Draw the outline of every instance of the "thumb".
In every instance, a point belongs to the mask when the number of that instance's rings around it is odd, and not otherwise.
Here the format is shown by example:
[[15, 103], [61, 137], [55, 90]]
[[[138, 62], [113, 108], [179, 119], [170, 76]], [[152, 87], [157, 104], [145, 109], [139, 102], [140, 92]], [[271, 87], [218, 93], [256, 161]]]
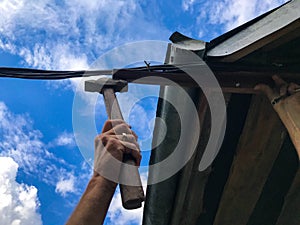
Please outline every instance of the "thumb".
[[267, 96], [270, 101], [273, 99], [274, 99], [275, 95], [276, 95], [272, 89], [267, 85], [263, 84], [259, 84], [255, 86], [254, 89], [254, 90], [259, 91], [263, 93]]

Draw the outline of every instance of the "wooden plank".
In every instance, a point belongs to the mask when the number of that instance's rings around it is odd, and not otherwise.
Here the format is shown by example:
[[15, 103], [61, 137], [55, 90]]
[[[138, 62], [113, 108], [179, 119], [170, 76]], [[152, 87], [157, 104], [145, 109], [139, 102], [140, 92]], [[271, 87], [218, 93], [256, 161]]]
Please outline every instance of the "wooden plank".
[[230, 173], [230, 170], [239, 140], [240, 136], [242, 133], [244, 125], [248, 112], [252, 96], [249, 95], [233, 94], [230, 98], [227, 109], [227, 123], [225, 135], [223, 143], [221, 148], [212, 165], [212, 170], [209, 176], [205, 189], [203, 199], [204, 199], [203, 208], [204, 208], [202, 213], [197, 220], [197, 224], [206, 225], [212, 225], [215, 217], [224, 188]]
[[237, 152], [231, 168], [231, 171], [220, 202], [219, 207], [215, 220], [214, 225], [246, 225], [251, 214], [260, 195], [274, 162], [277, 157], [282, 145], [285, 133], [285, 129], [280, 120], [267, 99], [260, 96], [253, 96], [252, 101], [241, 137], [237, 148]]
[[265, 184], [259, 200], [258, 201], [247, 224], [248, 225], [275, 225], [278, 219], [282, 209], [284, 202], [285, 197], [287, 194], [292, 184], [298, 169], [299, 165], [299, 160], [295, 148], [288, 135], [287, 135], [279, 154], [275, 162], [267, 180]]
[[292, 1], [285, 5], [284, 5], [271, 13], [262, 18], [253, 24], [225, 40], [218, 45], [208, 51], [207, 55], [209, 56], [218, 57], [231, 55], [242, 50], [247, 51], [247, 47], [260, 42], [265, 42], [260, 45], [258, 43], [254, 50], [262, 46], [266, 43], [268, 43], [267, 40], [264, 40], [267, 36], [270, 42], [279, 35], [285, 34], [285, 29], [288, 29], [294, 23], [299, 26], [299, 17], [300, 1]]
[[[291, 32], [292, 32], [300, 26], [300, 21], [299, 19], [297, 20], [291, 24], [269, 35], [265, 36], [261, 39], [256, 42], [254, 42], [251, 44], [235, 52], [224, 57], [221, 61], [224, 62], [234, 62], [248, 55], [262, 47], [271, 43], [290, 33]], [[251, 40], [251, 35], [248, 35], [246, 39]], [[227, 45], [228, 49], [230, 49], [229, 45], [228, 47]]]
[[[175, 225], [194, 224], [189, 222], [183, 222], [182, 220], [182, 216], [186, 217], [188, 214], [189, 221], [192, 220], [196, 221], [199, 215], [202, 211], [202, 203], [204, 191], [205, 184], [209, 173], [205, 172], [202, 172], [202, 177], [196, 176], [200, 173], [198, 169], [201, 157], [202, 157], [210, 132], [210, 124], [207, 119], [205, 121], [205, 117], [208, 117], [208, 104], [205, 97], [202, 92], [199, 97], [198, 110], [198, 114], [201, 126], [201, 132], [199, 142], [196, 151], [193, 156], [188, 163], [181, 172], [181, 176], [178, 188], [177, 189], [176, 197], [172, 214], [172, 219], [170, 224]], [[190, 193], [193, 193], [192, 198], [196, 198], [194, 197], [197, 196], [197, 200], [198, 206], [196, 210], [193, 206], [193, 210], [188, 210], [187, 202], [193, 205], [195, 204], [190, 203], [194, 200], [191, 198]], [[193, 188], [193, 184], [194, 179], [198, 179], [197, 193], [193, 192], [195, 191], [190, 189]], [[193, 215], [196, 213], [198, 215]]]
[[[207, 145], [208, 140], [210, 136], [211, 119], [207, 103], [206, 98], [202, 95], [200, 99], [200, 103], [199, 112], [199, 116], [201, 123], [201, 134], [197, 151], [194, 161], [192, 169], [192, 173], [188, 184], [188, 188], [182, 209], [179, 219], [177, 224], [183, 225], [187, 225], [196, 224], [200, 216], [205, 213], [204, 204], [204, 196], [207, 182], [210, 175], [212, 171], [212, 166], [208, 167], [205, 171], [199, 171], [199, 166], [202, 156]], [[232, 94], [227, 94], [224, 97], [227, 106]], [[173, 225], [176, 223], [170, 223]]]
[[[204, 194], [207, 181], [209, 176], [211, 172], [211, 166], [204, 171], [199, 172], [199, 165], [201, 160], [209, 138], [210, 136], [211, 123], [211, 119], [207, 100], [201, 91], [198, 103], [198, 114], [201, 126], [201, 132], [199, 142], [195, 153], [192, 158], [182, 171], [181, 173], [181, 177], [177, 191], [176, 198], [172, 215], [172, 220], [170, 224], [175, 225], [186, 225], [195, 224], [199, 217], [204, 211], [203, 208]], [[230, 94], [225, 94], [225, 101], [227, 105], [231, 96]]]
[[277, 221], [276, 225], [300, 225], [300, 168], [298, 168], [298, 170], [293, 182], [293, 183], [285, 199], [285, 202], [280, 216]]

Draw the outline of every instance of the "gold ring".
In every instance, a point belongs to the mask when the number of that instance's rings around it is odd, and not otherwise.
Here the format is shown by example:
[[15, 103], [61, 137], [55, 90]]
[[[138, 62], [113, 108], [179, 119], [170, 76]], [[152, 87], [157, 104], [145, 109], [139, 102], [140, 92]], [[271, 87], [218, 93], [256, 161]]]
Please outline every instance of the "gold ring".
[[122, 133], [122, 141], [127, 141], [127, 134], [126, 133]]

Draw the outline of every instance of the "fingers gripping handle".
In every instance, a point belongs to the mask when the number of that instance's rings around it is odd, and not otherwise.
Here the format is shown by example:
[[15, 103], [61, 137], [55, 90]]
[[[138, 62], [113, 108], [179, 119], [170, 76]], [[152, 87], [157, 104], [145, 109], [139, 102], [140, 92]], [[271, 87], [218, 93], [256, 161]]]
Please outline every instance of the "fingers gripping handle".
[[[120, 184], [120, 188], [122, 200], [122, 204], [125, 209], [133, 209], [140, 208], [145, 198], [140, 176], [137, 167], [129, 170], [122, 166], [120, 175], [123, 179], [121, 180], [130, 180], [134, 183], [140, 185], [136, 186], [132, 186]], [[107, 88], [102, 91], [104, 98], [106, 109], [109, 119], [123, 119], [121, 111], [113, 89], [111, 88]], [[136, 164], [134, 158], [128, 154], [124, 154], [123, 158], [123, 162], [130, 165], [135, 166]]]

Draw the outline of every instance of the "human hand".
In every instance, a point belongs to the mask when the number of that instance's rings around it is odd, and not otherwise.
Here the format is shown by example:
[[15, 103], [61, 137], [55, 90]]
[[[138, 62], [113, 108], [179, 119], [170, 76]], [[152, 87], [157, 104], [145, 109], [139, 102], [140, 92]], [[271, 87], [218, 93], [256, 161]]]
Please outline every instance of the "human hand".
[[300, 85], [293, 83], [288, 83], [275, 74], [272, 78], [275, 83], [275, 88], [273, 89], [267, 85], [263, 84], [258, 84], [254, 89], [263, 93], [267, 96], [276, 111], [287, 129], [294, 144], [298, 153], [300, 159]]
[[87, 224], [103, 224], [106, 215], [112, 198], [119, 179], [123, 156], [124, 153], [131, 154], [135, 160], [138, 167], [140, 165], [141, 157], [140, 151], [137, 142], [137, 136], [125, 122], [121, 120], [107, 120], [103, 127], [102, 133], [95, 138], [95, 148], [94, 169], [94, 173], [88, 184], [88, 185], [77, 206], [67, 223], [68, 225]]
[[94, 171], [95, 171], [94, 175], [101, 175], [114, 181], [118, 179], [124, 154], [131, 154], [135, 160], [138, 167], [140, 165], [141, 157], [139, 146], [137, 142], [137, 135], [131, 129], [131, 127], [122, 120], [109, 120], [105, 122], [103, 128], [102, 133], [95, 138], [95, 148]]

